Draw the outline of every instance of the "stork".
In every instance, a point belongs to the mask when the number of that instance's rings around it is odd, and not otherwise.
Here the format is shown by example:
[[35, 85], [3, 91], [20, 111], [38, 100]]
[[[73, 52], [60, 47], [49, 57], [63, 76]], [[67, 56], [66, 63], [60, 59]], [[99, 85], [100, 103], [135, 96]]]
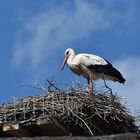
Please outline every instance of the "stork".
[[113, 67], [111, 63], [104, 59], [96, 55], [92, 54], [88, 54], [84, 53], [78, 54], [76, 55], [74, 50], [72, 48], [68, 48], [67, 50], [66, 48], [64, 60], [62, 64], [61, 69], [62, 71], [64, 68], [65, 64], [67, 64], [71, 71], [80, 76], [82, 76], [87, 79], [88, 85], [88, 90], [90, 94], [93, 90], [93, 80], [101, 79], [106, 80], [110, 80], [116, 82], [122, 83], [124, 84], [126, 80], [124, 79], [122, 75], [117, 69]]

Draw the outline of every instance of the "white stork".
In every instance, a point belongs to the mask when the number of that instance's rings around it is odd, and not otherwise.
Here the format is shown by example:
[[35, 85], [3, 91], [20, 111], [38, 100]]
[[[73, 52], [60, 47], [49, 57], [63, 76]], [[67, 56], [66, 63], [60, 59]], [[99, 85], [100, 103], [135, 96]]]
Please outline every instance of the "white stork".
[[124, 84], [126, 80], [123, 77], [119, 71], [113, 67], [111, 63], [110, 63], [106, 60], [96, 55], [90, 54], [80, 53], [82, 54], [75, 55], [75, 52], [72, 48], [68, 48], [65, 52], [65, 56], [61, 69], [62, 70], [63, 70], [66, 63], [71, 70], [71, 71], [80, 76], [82, 76], [86, 78], [88, 83], [88, 89], [89, 93], [91, 93], [93, 89], [93, 80], [100, 79], [106, 80], [110, 80], [116, 82], [122, 83]]

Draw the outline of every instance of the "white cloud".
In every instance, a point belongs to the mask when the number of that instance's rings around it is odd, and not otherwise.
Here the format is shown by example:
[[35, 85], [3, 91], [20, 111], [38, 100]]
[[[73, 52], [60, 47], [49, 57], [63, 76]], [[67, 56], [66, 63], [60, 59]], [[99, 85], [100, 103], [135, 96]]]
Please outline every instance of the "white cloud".
[[126, 104], [130, 105], [127, 107], [131, 107], [130, 108], [133, 113], [134, 111], [140, 109], [140, 58], [138, 57], [139, 58], [133, 57], [131, 57], [129, 58], [117, 61], [115, 64], [115, 67], [122, 73], [126, 80], [126, 82], [125, 84], [121, 86], [118, 84], [112, 84], [112, 86], [117, 93], [121, 96], [126, 97], [126, 101], [129, 102]]
[[[61, 7], [52, 7], [48, 12], [48, 10], [38, 14], [29, 21], [23, 25], [23, 28], [20, 33], [21, 38], [18, 38], [15, 49], [14, 58], [14, 62], [18, 65], [22, 64], [26, 60], [30, 59], [31, 66], [38, 66], [44, 59], [44, 57], [49, 57], [52, 51], [60, 47], [64, 47], [64, 44], [75, 40], [76, 39], [82, 38], [87, 36], [91, 33], [93, 29], [100, 28], [105, 28], [109, 25], [109, 21], [105, 20], [103, 16], [104, 14], [99, 11], [94, 6], [84, 2], [77, 1], [75, 10], [71, 11], [67, 10], [64, 5], [59, 6]], [[25, 41], [21, 39], [26, 38]], [[47, 51], [49, 48], [49, 52]], [[26, 36], [27, 34], [27, 37], [23, 37]]]
[[114, 25], [118, 20], [122, 19], [122, 13], [117, 12], [99, 8], [95, 4], [88, 1], [80, 0], [74, 0], [74, 7], [67, 9], [67, 5], [69, 3], [64, 3], [59, 6], [55, 5], [46, 10], [39, 13], [31, 17], [29, 21], [25, 21], [21, 28], [18, 32], [13, 53], [12, 64], [13, 66], [18, 68], [22, 67], [22, 71], [27, 71], [33, 75], [37, 75], [37, 73], [42, 73], [51, 71], [53, 74], [53, 70], [55, 70], [58, 63], [56, 63], [55, 68], [51, 65], [52, 59], [56, 59], [59, 55], [59, 50], [63, 48], [71, 47], [71, 44], [80, 39], [84, 39], [91, 35], [95, 30], [101, 30], [106, 29]]

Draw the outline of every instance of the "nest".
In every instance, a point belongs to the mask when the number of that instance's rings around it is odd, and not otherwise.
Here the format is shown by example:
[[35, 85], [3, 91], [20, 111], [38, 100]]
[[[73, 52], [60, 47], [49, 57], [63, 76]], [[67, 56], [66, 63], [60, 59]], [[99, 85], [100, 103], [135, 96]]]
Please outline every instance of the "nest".
[[112, 91], [110, 89], [106, 91], [94, 91], [93, 94], [89, 94], [85, 89], [77, 89], [71, 88], [64, 91], [57, 89], [53, 91], [48, 91], [47, 93], [40, 95], [36, 95], [17, 98], [13, 98], [13, 101], [9, 103], [1, 105], [0, 110], [0, 121], [1, 125], [18, 123], [22, 124], [41, 118], [54, 118], [65, 127], [69, 135], [82, 135], [86, 136], [114, 134], [121, 133], [131, 132], [135, 132], [139, 129], [135, 125], [135, 120], [130, 114], [128, 110], [125, 106], [120, 103], [121, 99], [116, 96], [117, 95], [112, 95]]

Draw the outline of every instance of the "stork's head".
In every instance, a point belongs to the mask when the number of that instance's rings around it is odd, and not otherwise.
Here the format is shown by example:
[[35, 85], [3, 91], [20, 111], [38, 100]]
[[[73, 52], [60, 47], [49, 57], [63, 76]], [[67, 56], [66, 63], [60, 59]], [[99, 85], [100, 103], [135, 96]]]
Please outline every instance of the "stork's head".
[[61, 67], [61, 70], [63, 70], [65, 65], [67, 62], [68, 58], [75, 55], [75, 53], [73, 49], [72, 48], [68, 48], [67, 50], [66, 48], [64, 60]]

